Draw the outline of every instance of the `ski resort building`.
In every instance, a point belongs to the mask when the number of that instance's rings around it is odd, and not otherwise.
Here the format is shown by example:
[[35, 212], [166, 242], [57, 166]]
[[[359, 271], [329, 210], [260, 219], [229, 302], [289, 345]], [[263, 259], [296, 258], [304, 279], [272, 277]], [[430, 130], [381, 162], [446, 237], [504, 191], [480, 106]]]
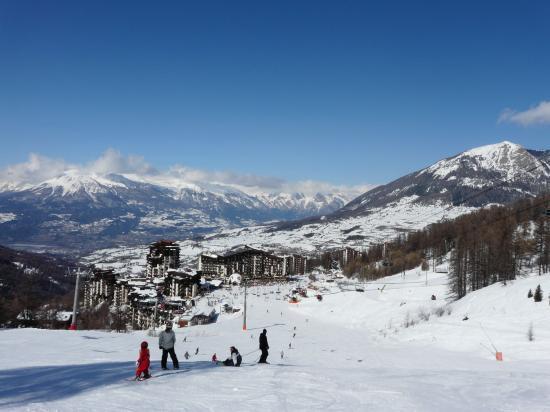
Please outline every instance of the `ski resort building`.
[[182, 313], [194, 306], [193, 299], [202, 291], [200, 275], [194, 274], [189, 271], [178, 271], [171, 266], [179, 266], [179, 247], [172, 242], [162, 241], [151, 245], [150, 252], [147, 257], [148, 271], [141, 277], [121, 277], [110, 270], [93, 269], [91, 277], [85, 282], [83, 304], [85, 308], [93, 310], [100, 304], [106, 304], [111, 307], [111, 312], [120, 328], [127, 324], [131, 324], [134, 329], [146, 329], [170, 319], [177, 313]]
[[84, 305], [87, 307], [93, 307], [105, 301], [112, 302], [114, 297], [116, 284], [116, 276], [113, 270], [108, 270], [94, 269], [90, 278], [85, 284], [84, 289]]
[[283, 257], [284, 261], [284, 271], [283, 276], [295, 275], [300, 274], [305, 274], [307, 266], [307, 257], [301, 256], [302, 255], [292, 254], [294, 255], [285, 256]]
[[165, 277], [169, 269], [178, 269], [180, 264], [180, 247], [176, 242], [168, 240], [161, 240], [150, 245], [148, 254], [146, 258], [147, 263], [146, 270], [147, 277]]
[[279, 256], [274, 254], [260, 249], [247, 246], [242, 246], [231, 250], [226, 253], [221, 255], [207, 254], [200, 254], [198, 264], [198, 273], [207, 276], [227, 278], [236, 273], [240, 274], [245, 278], [279, 278], [294, 274], [301, 274], [305, 273], [307, 259], [301, 255]]
[[227, 273], [227, 267], [223, 259], [223, 256], [219, 256], [214, 254], [201, 254], [199, 257], [197, 271], [202, 274], [206, 276], [219, 277], [224, 278], [231, 275]]
[[360, 258], [362, 254], [361, 252], [347, 246], [346, 248], [334, 251], [331, 253], [332, 259], [339, 262], [342, 267], [352, 261]]
[[194, 298], [198, 294], [201, 278], [198, 274], [194, 275], [190, 273], [184, 272], [169, 271], [167, 276], [165, 279], [165, 285], [164, 294], [168, 296], [187, 298]]

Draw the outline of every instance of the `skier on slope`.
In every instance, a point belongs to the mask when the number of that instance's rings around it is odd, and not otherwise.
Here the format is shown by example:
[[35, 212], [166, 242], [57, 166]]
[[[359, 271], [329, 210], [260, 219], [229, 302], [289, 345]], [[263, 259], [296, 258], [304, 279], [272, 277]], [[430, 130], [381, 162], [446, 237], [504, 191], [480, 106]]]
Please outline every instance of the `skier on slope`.
[[223, 363], [224, 366], [233, 366], [238, 367], [240, 366], [242, 361], [242, 357], [237, 349], [233, 346], [231, 346], [230, 349], [230, 357], [226, 359]]
[[167, 322], [165, 330], [160, 333], [159, 338], [159, 348], [162, 352], [161, 366], [163, 370], [167, 370], [167, 362], [168, 354], [170, 354], [174, 369], [179, 369], [179, 362], [175, 352], [174, 347], [176, 341], [176, 337], [174, 332], [172, 329], [172, 322]]
[[267, 330], [263, 328], [263, 332], [260, 334], [259, 341], [259, 349], [260, 349], [262, 353], [258, 363], [267, 363], [268, 351], [269, 347], [267, 339]]
[[137, 366], [136, 371], [136, 375], [135, 379], [148, 379], [152, 376], [149, 374], [150, 360], [150, 355], [147, 341], [142, 341], [139, 354], [139, 358], [136, 363]]

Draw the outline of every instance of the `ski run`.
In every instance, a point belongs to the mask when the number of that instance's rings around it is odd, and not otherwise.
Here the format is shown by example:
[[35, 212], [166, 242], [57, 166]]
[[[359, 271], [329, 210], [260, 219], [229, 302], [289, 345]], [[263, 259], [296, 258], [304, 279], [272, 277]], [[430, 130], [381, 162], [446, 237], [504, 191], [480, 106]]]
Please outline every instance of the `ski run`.
[[[24, 329], [0, 330], [0, 349], [4, 356], [0, 377], [0, 409], [28, 411], [128, 411], [141, 410], [226, 411], [524, 411], [550, 411], [550, 277], [533, 274], [506, 284], [498, 283], [474, 292], [455, 302], [447, 298], [447, 274], [416, 270], [366, 283], [357, 283], [339, 277], [318, 274], [316, 282], [304, 277], [292, 283], [247, 288], [247, 331], [243, 330], [242, 310], [231, 314], [222, 313], [214, 324], [175, 329], [177, 340], [175, 349], [180, 361], [180, 370], [161, 371], [158, 338], [143, 330], [126, 333]], [[199, 299], [198, 306], [227, 304], [243, 309], [244, 289], [234, 286]], [[145, 339], [149, 344], [153, 379], [132, 382], [140, 345]], [[229, 357], [229, 346], [237, 346], [244, 361], [240, 368], [219, 366], [211, 361], [213, 353], [220, 361]], [[259, 365], [258, 336], [266, 328], [270, 349], [268, 365]], [[287, 295], [297, 287], [308, 287], [307, 296], [295, 304], [289, 303]], [[536, 303], [526, 295], [540, 284], [544, 295], [542, 302]], [[496, 352], [502, 353], [503, 361], [496, 361]]]

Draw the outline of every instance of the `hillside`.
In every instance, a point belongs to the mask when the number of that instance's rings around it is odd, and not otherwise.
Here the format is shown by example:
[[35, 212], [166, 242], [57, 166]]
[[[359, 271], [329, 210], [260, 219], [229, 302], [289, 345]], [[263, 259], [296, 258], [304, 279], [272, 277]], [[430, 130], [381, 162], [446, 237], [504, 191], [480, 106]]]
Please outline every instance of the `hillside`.
[[[177, 329], [176, 350], [182, 366], [179, 371], [160, 371], [156, 339], [141, 331], [122, 334], [93, 331], [1, 330], [0, 350], [9, 354], [0, 373], [0, 408], [14, 410], [46, 410], [73, 411], [76, 405], [83, 410], [160, 409], [250, 411], [259, 409], [268, 410], [477, 411], [546, 410], [550, 399], [550, 308], [546, 302], [536, 303], [526, 297], [528, 289], [541, 284], [546, 296], [550, 283], [548, 276], [529, 276], [506, 285], [498, 284], [473, 293], [449, 305], [445, 300], [446, 274], [414, 271], [361, 285], [366, 292], [355, 292], [355, 283], [327, 283], [323, 274], [312, 286], [322, 289], [323, 301], [310, 297], [293, 306], [281, 297], [295, 285], [248, 288], [248, 331], [242, 332], [242, 316], [222, 314], [216, 324]], [[133, 373], [139, 345], [143, 339], [150, 342], [154, 378], [144, 382], [127, 382]], [[210, 361], [213, 352], [225, 360], [230, 345], [235, 345], [244, 356], [242, 368], [215, 367]], [[258, 333], [267, 328], [270, 347], [270, 365], [256, 365]], [[218, 292], [209, 298], [225, 299], [242, 308], [242, 289], [236, 288]], [[496, 362], [491, 342], [503, 353], [504, 362]], [[535, 341], [527, 340], [527, 330], [532, 323]], [[206, 299], [201, 299], [198, 306], [208, 308]], [[192, 355], [188, 361], [182, 357], [186, 350]], [[25, 351], [12, 351], [17, 346], [25, 346]], [[320, 292], [309, 289], [310, 296]]]
[[54, 299], [58, 300], [74, 290], [75, 279], [73, 275], [69, 275], [69, 270], [76, 269], [74, 262], [51, 255], [31, 253], [12, 249], [0, 246], [0, 326], [8, 322], [13, 322], [18, 314], [25, 308], [33, 310]]

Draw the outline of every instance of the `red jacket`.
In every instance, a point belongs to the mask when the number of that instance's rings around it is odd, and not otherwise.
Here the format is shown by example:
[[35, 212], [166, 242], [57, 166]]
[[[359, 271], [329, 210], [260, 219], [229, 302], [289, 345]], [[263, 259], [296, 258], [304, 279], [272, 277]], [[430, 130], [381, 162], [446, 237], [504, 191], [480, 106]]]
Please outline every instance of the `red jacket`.
[[147, 371], [150, 366], [150, 356], [149, 349], [147, 348], [142, 348], [140, 351], [139, 358], [137, 363], [136, 376], [140, 376], [143, 372]]

